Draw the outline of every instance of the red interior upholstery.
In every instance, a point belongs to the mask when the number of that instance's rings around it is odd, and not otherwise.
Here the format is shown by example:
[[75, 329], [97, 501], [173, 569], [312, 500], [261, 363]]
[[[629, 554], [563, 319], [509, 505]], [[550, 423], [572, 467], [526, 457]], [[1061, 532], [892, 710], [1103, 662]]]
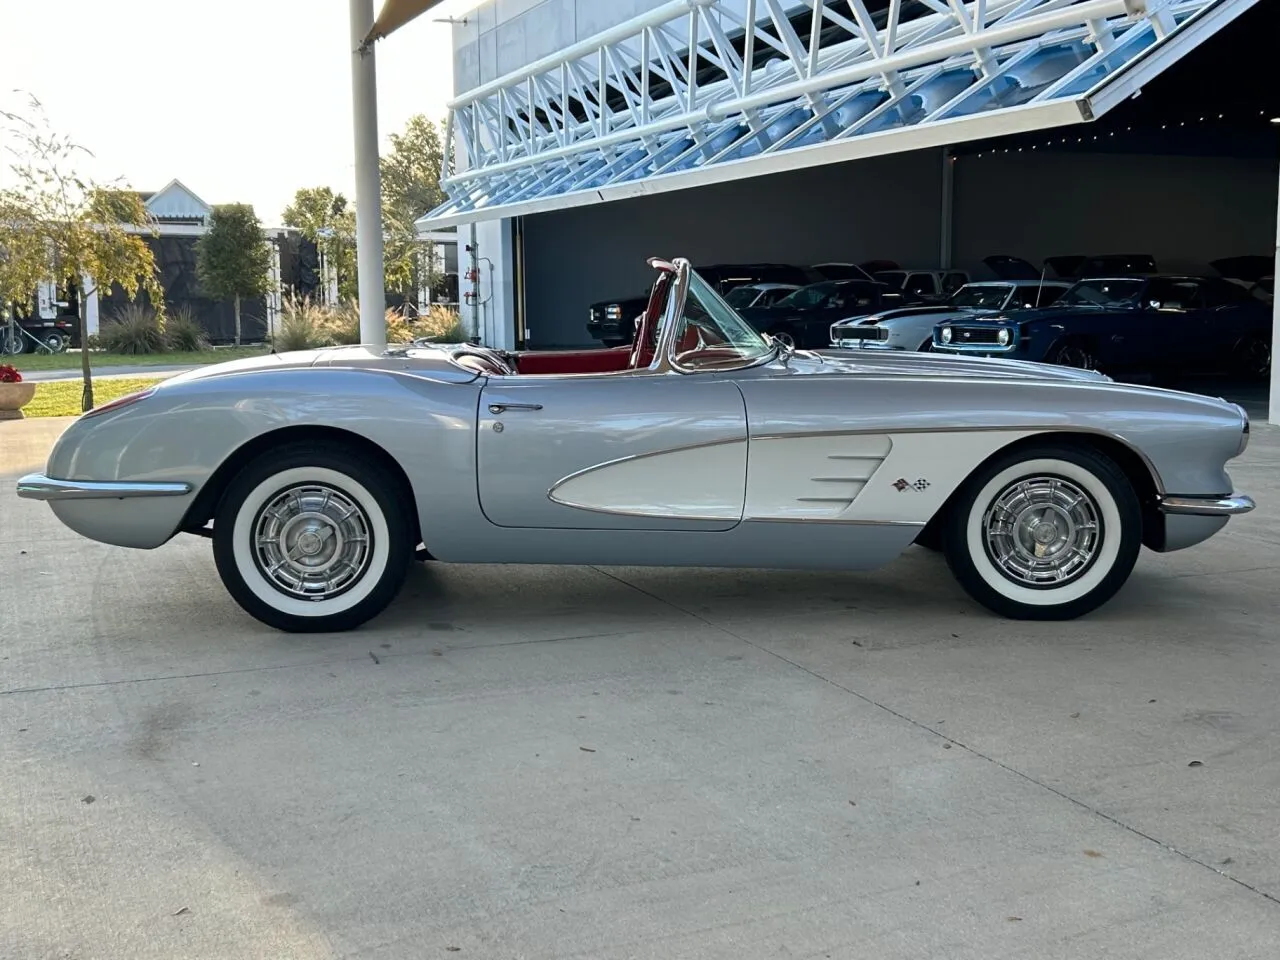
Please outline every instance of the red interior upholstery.
[[518, 354], [518, 372], [523, 375], [596, 373], [621, 371], [630, 367], [631, 346], [613, 348], [591, 349], [576, 351], [541, 351]]

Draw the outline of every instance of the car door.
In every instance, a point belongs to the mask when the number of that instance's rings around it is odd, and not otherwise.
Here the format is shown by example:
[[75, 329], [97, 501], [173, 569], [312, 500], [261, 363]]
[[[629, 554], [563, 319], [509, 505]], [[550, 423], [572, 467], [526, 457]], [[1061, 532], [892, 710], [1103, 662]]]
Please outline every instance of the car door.
[[1204, 307], [1202, 286], [1196, 279], [1159, 277], [1149, 283], [1144, 297], [1147, 317], [1150, 327], [1144, 346], [1145, 365], [1148, 369], [1199, 367], [1201, 343], [1208, 311]]
[[477, 420], [477, 474], [480, 505], [489, 522], [501, 527], [645, 530], [728, 530], [740, 523], [744, 509], [747, 460], [747, 420], [742, 393], [732, 381], [710, 374], [660, 375], [640, 372], [579, 376], [494, 377], [481, 391]]

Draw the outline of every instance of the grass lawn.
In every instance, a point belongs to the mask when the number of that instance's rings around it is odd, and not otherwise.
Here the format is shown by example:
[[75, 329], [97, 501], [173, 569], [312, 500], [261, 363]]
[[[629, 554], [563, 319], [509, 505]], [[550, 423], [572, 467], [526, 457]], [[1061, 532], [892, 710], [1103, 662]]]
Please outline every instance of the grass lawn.
[[[41, 382], [37, 384], [33, 399], [22, 411], [25, 417], [78, 416], [81, 412], [82, 380], [67, 381]], [[160, 382], [161, 378], [118, 378], [94, 381], [94, 403], [98, 406], [118, 397], [144, 389]]]
[[[210, 364], [248, 357], [264, 355], [270, 350], [268, 346], [251, 346], [217, 348], [196, 352], [174, 352], [140, 355], [111, 354], [98, 352], [91, 354], [91, 366], [95, 371], [113, 366], [201, 364]], [[36, 370], [79, 370], [81, 365], [81, 354], [77, 351], [58, 354], [23, 354], [16, 357], [5, 357], [2, 362], [11, 363], [21, 371]]]

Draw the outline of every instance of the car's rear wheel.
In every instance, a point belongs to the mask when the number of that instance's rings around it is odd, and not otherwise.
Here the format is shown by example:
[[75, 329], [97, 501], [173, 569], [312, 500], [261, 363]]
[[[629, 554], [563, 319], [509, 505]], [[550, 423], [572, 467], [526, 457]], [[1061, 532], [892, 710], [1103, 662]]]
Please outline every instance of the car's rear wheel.
[[1113, 597], [1130, 575], [1142, 544], [1142, 514], [1139, 499], [1127, 476], [1113, 460], [1091, 449], [1056, 443], [1046, 443], [1009, 452], [984, 465], [960, 487], [945, 522], [944, 551], [949, 565], [960, 584], [975, 600], [1004, 617], [1032, 620], [1068, 620], [1087, 614]]
[[1268, 339], [1257, 335], [1253, 335], [1243, 339], [1236, 344], [1231, 357], [1231, 367], [1235, 375], [1250, 379], [1264, 379], [1269, 376], [1271, 363], [1271, 345]]
[[224, 492], [214, 522], [214, 557], [219, 574], [231, 595], [248, 613], [266, 624], [290, 632], [342, 631], [354, 628], [381, 612], [395, 597], [403, 583], [413, 552], [412, 520], [404, 494], [387, 469], [337, 444], [297, 443], [262, 456], [245, 467]]

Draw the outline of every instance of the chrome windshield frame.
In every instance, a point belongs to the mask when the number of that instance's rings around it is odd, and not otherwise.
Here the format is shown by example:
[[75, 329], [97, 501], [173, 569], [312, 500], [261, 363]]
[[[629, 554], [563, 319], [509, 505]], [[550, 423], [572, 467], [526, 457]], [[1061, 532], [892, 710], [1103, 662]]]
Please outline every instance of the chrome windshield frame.
[[[758, 334], [765, 345], [771, 348], [757, 357], [743, 359], [740, 364], [704, 370], [679, 364], [676, 360], [676, 346], [681, 332], [678, 328], [691, 292], [693, 271], [689, 259], [677, 258], [669, 264], [662, 264], [659, 269], [668, 269], [674, 274], [656, 343], [654, 356], [647, 369], [652, 373], [677, 373], [683, 375], [703, 373], [719, 373], [748, 368], [772, 361], [787, 349], [785, 345], [763, 334]], [[725, 302], [725, 307], [733, 313], [745, 327], [754, 330], [733, 307]]]

